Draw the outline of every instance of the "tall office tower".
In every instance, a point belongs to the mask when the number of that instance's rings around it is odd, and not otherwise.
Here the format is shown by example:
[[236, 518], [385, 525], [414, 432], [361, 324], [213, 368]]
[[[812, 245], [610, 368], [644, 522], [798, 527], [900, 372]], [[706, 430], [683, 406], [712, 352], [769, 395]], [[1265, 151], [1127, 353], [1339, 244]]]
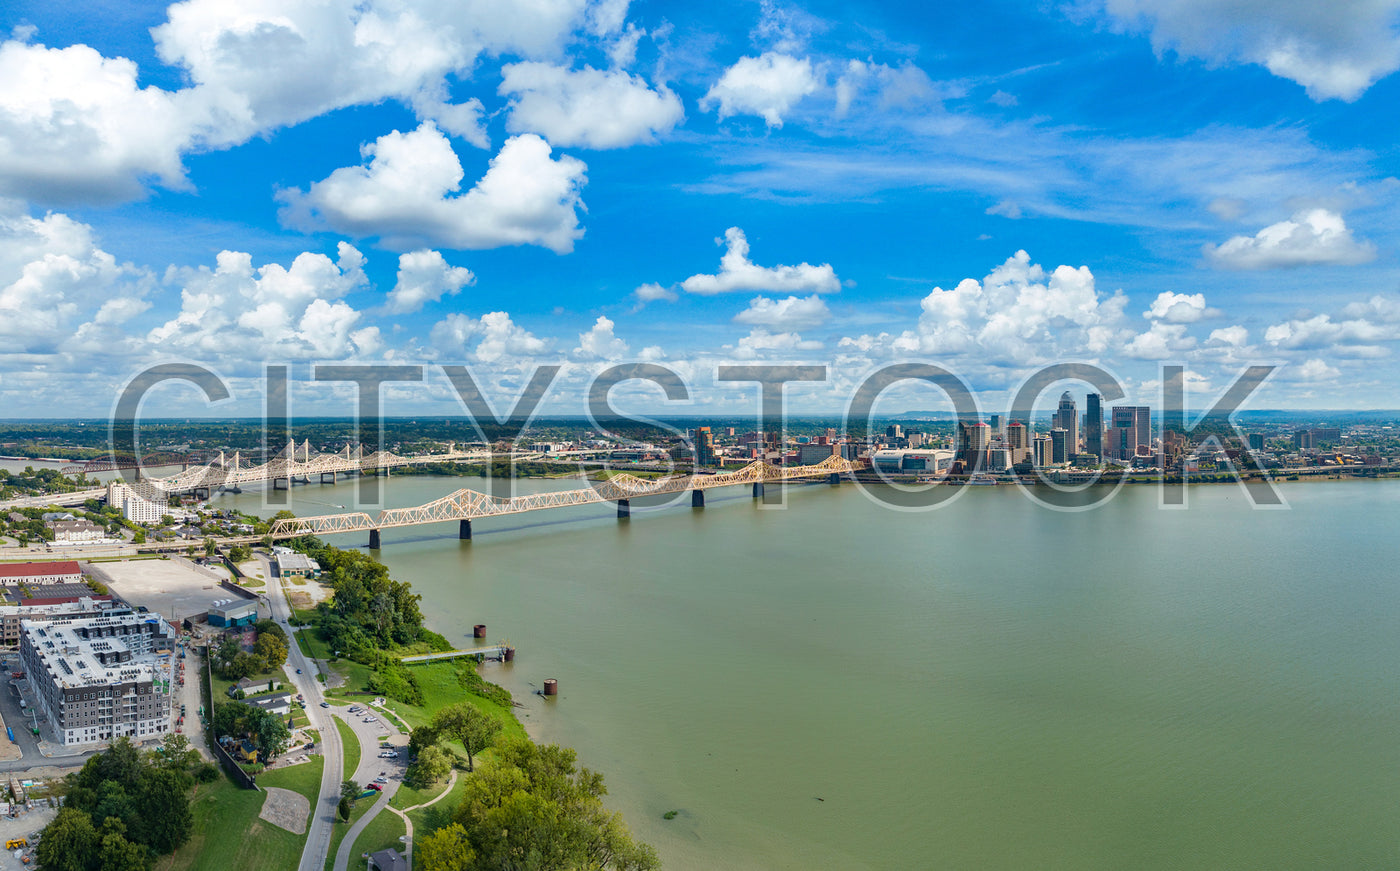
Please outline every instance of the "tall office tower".
[[1021, 462], [1026, 458], [1029, 447], [1029, 434], [1028, 429], [1021, 421], [1012, 421], [1006, 428], [1005, 442], [1010, 453], [1012, 464]]
[[997, 414], [990, 415], [989, 424], [992, 436], [1001, 434], [1001, 416]]
[[1248, 447], [1252, 450], [1263, 450], [1265, 443], [1264, 435], [1261, 433], [1250, 433], [1248, 436]]
[[1061, 396], [1057, 410], [1052, 419], [1052, 428], [1058, 428], [1066, 431], [1067, 448], [1070, 454], [1078, 452], [1078, 422], [1077, 407], [1070, 393], [1066, 391]]
[[1150, 406], [1117, 406], [1112, 409], [1112, 422], [1113, 428], [1110, 432], [1108, 449], [1111, 456], [1123, 459], [1131, 459], [1137, 452], [1139, 446], [1151, 447], [1152, 439], [1150, 420]]
[[1042, 435], [1034, 437], [1033, 446], [1033, 460], [1035, 465], [1043, 467], [1048, 466], [1053, 464], [1053, 443], [1051, 437]]
[[713, 436], [710, 427], [706, 426], [696, 429], [696, 464], [702, 466], [716, 465], [716, 459]]
[[1052, 462], [1057, 464], [1068, 462], [1071, 455], [1069, 445], [1070, 435], [1067, 430], [1058, 427], [1051, 430], [1050, 435], [1052, 450]]
[[892, 424], [887, 427], [886, 434], [886, 438], [890, 440], [898, 439], [902, 437], [902, 426], [898, 424]]
[[1086, 403], [1086, 413], [1084, 423], [1083, 443], [1085, 452], [1097, 456], [1101, 461], [1103, 458], [1103, 418], [1101, 400], [1101, 395], [1096, 393], [1088, 393]]

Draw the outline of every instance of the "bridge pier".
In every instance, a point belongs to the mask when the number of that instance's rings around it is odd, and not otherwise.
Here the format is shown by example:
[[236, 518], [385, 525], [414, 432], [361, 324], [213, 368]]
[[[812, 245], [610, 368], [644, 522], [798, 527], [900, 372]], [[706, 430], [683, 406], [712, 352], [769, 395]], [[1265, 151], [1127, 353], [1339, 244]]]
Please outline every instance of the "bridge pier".
[[208, 501], [211, 495], [209, 487], [196, 487], [193, 491], [196, 498]]
[[330, 478], [329, 483], [334, 484], [337, 482], [337, 472], [332, 471], [330, 472], [324, 472], [320, 473], [320, 483], [324, 484], [327, 483], [327, 477], [329, 474]]
[[472, 539], [472, 531], [471, 520], [463, 518], [459, 522], [459, 539], [464, 541]]
[[839, 473], [833, 473], [829, 475], [827, 480], [829, 485], [836, 486], [840, 484], [840, 477]]
[[620, 499], [617, 504], [617, 515], [619, 519], [626, 519], [630, 517], [630, 500], [626, 499]]
[[705, 504], [705, 499], [704, 490], [696, 490], [692, 491], [691, 500], [691, 504], [692, 508], [703, 508]]
[[377, 550], [381, 549], [381, 531], [378, 529], [371, 529], [370, 532], [369, 545], [369, 549], [373, 550]]
[[291, 485], [291, 481], [290, 478], [273, 478], [273, 490], [283, 490], [290, 489]]
[[752, 486], [752, 498], [758, 499], [764, 497], [764, 486], [763, 482], [754, 482]]

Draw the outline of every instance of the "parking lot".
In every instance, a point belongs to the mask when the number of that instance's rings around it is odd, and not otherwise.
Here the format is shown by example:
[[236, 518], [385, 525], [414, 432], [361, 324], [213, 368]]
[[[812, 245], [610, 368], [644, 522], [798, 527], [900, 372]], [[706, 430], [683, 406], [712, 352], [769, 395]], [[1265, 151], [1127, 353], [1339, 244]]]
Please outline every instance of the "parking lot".
[[[234, 594], [220, 587], [213, 573], [182, 560], [142, 560], [88, 564], [84, 570], [103, 583], [115, 594], [134, 605], [142, 605], [172, 621], [181, 620], [193, 614], [205, 612], [215, 600], [232, 598]], [[267, 617], [270, 612], [266, 605], [259, 601], [259, 617]]]

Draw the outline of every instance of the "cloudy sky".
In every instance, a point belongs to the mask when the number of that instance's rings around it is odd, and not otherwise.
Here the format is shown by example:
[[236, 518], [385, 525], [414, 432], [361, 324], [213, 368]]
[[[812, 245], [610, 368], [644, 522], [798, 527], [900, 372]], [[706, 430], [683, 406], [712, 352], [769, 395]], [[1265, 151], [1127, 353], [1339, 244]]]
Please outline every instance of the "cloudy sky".
[[[825, 363], [830, 381], [796, 390], [799, 410], [838, 411], [863, 375], [888, 362], [935, 361], [962, 375], [991, 411], [1035, 368], [1060, 360], [1096, 362], [1119, 374], [1130, 396], [1154, 404], [1160, 363], [1183, 363], [1202, 402], [1252, 362], [1282, 366], [1252, 407], [1400, 408], [1399, 156], [1400, 0], [1062, 0], [976, 3], [768, 2], [669, 3], [620, 0], [195, 0], [178, 3], [12, 1], [0, 17], [0, 399], [6, 416], [105, 416], [123, 382], [154, 361], [199, 361], [227, 377], [236, 399], [207, 410], [189, 389], [161, 388], [150, 407], [175, 414], [258, 414], [262, 365], [289, 362], [304, 380], [316, 363], [467, 364], [503, 411], [537, 364], [563, 365], [548, 408], [578, 414], [589, 375], [617, 361], [660, 361], [693, 384], [689, 402], [664, 404], [658, 389], [637, 389], [632, 407], [690, 413], [754, 408], [755, 390], [712, 379], [721, 363]], [[390, 413], [457, 413], [449, 382], [431, 367], [422, 383], [389, 389]], [[348, 391], [319, 383], [294, 390], [294, 412], [350, 414]], [[889, 409], [939, 407], [934, 393], [896, 393]]]

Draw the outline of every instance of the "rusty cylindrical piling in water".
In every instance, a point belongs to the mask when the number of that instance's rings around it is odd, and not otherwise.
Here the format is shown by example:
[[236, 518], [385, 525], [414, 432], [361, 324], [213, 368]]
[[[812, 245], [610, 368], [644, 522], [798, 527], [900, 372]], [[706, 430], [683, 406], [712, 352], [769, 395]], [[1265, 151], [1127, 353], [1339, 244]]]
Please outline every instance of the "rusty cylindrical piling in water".
[[556, 696], [558, 688], [556, 679], [545, 679], [543, 687], [543, 693], [547, 696]]
[[482, 639], [486, 637], [486, 624], [476, 624], [473, 629], [473, 637], [477, 639]]
[[505, 647], [503, 651], [503, 658], [504, 662], [513, 662], [515, 655], [515, 647]]

